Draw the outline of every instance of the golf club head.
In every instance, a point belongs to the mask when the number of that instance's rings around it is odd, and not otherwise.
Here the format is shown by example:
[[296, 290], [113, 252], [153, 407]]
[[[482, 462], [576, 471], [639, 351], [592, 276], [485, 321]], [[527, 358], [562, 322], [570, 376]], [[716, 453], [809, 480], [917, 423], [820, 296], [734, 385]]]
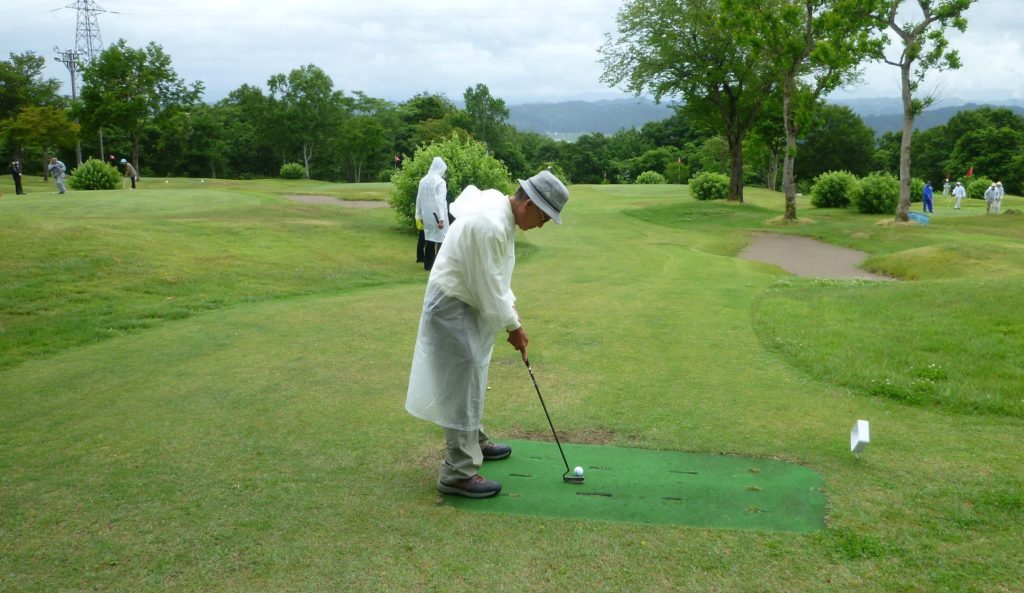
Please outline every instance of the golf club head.
[[564, 482], [572, 484], [580, 484], [584, 483], [585, 476], [581, 476], [569, 475], [569, 471], [565, 473], [562, 478]]

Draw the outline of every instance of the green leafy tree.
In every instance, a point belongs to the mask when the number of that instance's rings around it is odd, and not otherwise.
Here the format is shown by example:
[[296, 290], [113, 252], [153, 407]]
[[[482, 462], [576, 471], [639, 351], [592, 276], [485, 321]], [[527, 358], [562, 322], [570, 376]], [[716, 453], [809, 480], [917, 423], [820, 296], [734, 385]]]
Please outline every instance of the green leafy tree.
[[259, 88], [249, 85], [243, 85], [229, 93], [227, 97], [216, 104], [217, 109], [222, 115], [225, 125], [226, 161], [226, 176], [276, 176], [281, 165], [289, 160], [288, 150], [275, 133], [277, 129], [274, 124], [274, 101]]
[[170, 56], [163, 51], [162, 47], [152, 42], [142, 49], [130, 48], [122, 38], [81, 69], [83, 83], [80, 97], [79, 112], [84, 126], [94, 130], [109, 127], [121, 128], [130, 138], [133, 162], [138, 170], [141, 139], [146, 128], [158, 117], [172, 110], [185, 108], [197, 102], [202, 94], [202, 83], [196, 82], [189, 88], [172, 68]]
[[506, 144], [507, 125], [509, 116], [509, 111], [504, 101], [491, 95], [488, 87], [484, 84], [478, 84], [473, 87], [467, 88], [463, 96], [465, 103], [466, 128], [474, 137], [496, 153]]
[[[947, 169], [949, 157], [955, 144], [947, 140], [948, 135], [944, 126], [937, 126], [926, 130], [915, 130], [912, 139], [912, 145], [914, 149], [914, 157], [912, 161], [912, 171], [914, 180], [918, 178], [931, 181], [936, 190], [941, 192], [943, 182], [949, 174]], [[911, 188], [911, 199], [917, 196]]]
[[847, 171], [857, 176], [864, 176], [873, 170], [875, 139], [874, 131], [851, 109], [845, 106], [825, 105], [816, 115], [813, 121], [807, 128], [800, 146], [800, 158], [794, 163], [794, 172], [797, 179], [812, 179], [827, 171]]
[[[914, 2], [903, 0], [872, 0], [874, 7], [871, 13], [876, 22], [884, 27], [899, 40], [898, 57], [882, 56], [883, 62], [899, 69], [903, 107], [903, 125], [900, 149], [899, 175], [900, 191], [896, 219], [900, 221], [907, 221], [911, 200], [910, 192], [911, 176], [911, 150], [915, 117], [934, 101], [934, 95], [917, 93], [920, 84], [930, 70], [958, 69], [961, 64], [957, 51], [951, 48], [945, 34], [946, 29], [951, 28], [961, 32], [966, 31], [967, 23], [964, 13], [978, 0], [918, 0]], [[916, 6], [920, 11], [920, 20], [902, 20], [905, 5]]]
[[564, 152], [564, 165], [572, 180], [577, 183], [600, 183], [608, 181], [608, 173], [611, 166], [608, 137], [599, 133], [581, 135], [576, 141], [565, 147]]
[[601, 80], [613, 86], [621, 85], [634, 93], [649, 92], [658, 100], [669, 95], [684, 102], [686, 114], [702, 125], [721, 133], [727, 140], [730, 156], [729, 200], [742, 201], [744, 177], [742, 146], [745, 138], [761, 112], [766, 98], [773, 92], [777, 84], [776, 72], [750, 44], [754, 32], [742, 30], [750, 21], [724, 9], [720, 0], [634, 0], [626, 3], [618, 13], [616, 36], [608, 35], [600, 51], [604, 68]]
[[1024, 133], [1008, 127], [999, 128], [987, 127], [967, 132], [959, 138], [948, 162], [950, 168], [959, 171], [973, 167], [976, 174], [981, 174], [993, 179], [1000, 180], [1007, 176], [1013, 159], [1024, 150]]
[[0, 121], [16, 116], [23, 108], [31, 106], [37, 107], [48, 106], [55, 107], [63, 105], [65, 101], [58, 95], [61, 84], [58, 79], [43, 79], [43, 70], [46, 62], [45, 58], [31, 51], [19, 54], [11, 53], [9, 60], [0, 60]]
[[878, 42], [871, 39], [872, 17], [858, 10], [847, 0], [723, 0], [723, 9], [734, 15], [741, 24], [736, 30], [736, 35], [746, 39], [740, 45], [750, 45], [766, 62], [775, 66], [778, 85], [782, 96], [782, 115], [786, 144], [783, 160], [782, 186], [785, 197], [784, 220], [796, 220], [796, 188], [794, 168], [799, 130], [810, 122], [822, 96], [854, 80], [859, 63], [877, 48]]
[[[67, 111], [61, 108], [49, 106], [26, 106], [14, 117], [0, 122], [0, 136], [9, 144], [15, 146], [19, 156], [24, 148], [30, 147], [38, 149], [34, 152], [45, 161], [56, 149], [74, 147], [80, 131], [80, 125], [67, 118]], [[43, 170], [47, 169], [43, 164]]]
[[959, 112], [950, 119], [945, 126], [940, 127], [947, 159], [943, 163], [944, 170], [956, 175], [961, 175], [969, 168], [973, 166], [978, 174], [986, 175], [1003, 180], [1005, 186], [1008, 178], [1013, 178], [1014, 162], [1018, 155], [1024, 153], [1024, 118], [1008, 109], [983, 107], [977, 109]]
[[872, 160], [872, 168], [874, 172], [882, 172], [897, 175], [899, 171], [899, 167], [901, 151], [902, 137], [900, 133], [890, 131], [884, 133], [876, 139], [875, 151]]
[[782, 98], [780, 93], [774, 93], [767, 101], [763, 112], [753, 127], [744, 147], [745, 155], [749, 155], [758, 169], [764, 172], [765, 186], [772, 191], [777, 191], [781, 163], [786, 144], [786, 136], [783, 121]]
[[[56, 79], [45, 79], [42, 74], [45, 64], [45, 58], [32, 52], [26, 52], [21, 54], [11, 53], [9, 60], [0, 60], [0, 129], [6, 125], [14, 125], [13, 121], [24, 108], [31, 107], [66, 107], [63, 97], [59, 96], [60, 82]], [[13, 151], [15, 158], [24, 160], [26, 156], [23, 152], [25, 145], [0, 135], [0, 152], [6, 153], [9, 148]], [[46, 155], [35, 155], [41, 157]]]
[[339, 91], [335, 91], [330, 77], [317, 66], [311, 64], [292, 70], [288, 75], [278, 74], [269, 78], [268, 85], [273, 107], [267, 118], [274, 127], [285, 148], [298, 154], [305, 168], [307, 178], [311, 178], [311, 164], [315, 156], [337, 137], [341, 135], [345, 121], [351, 114], [354, 102]]
[[456, 128], [455, 119], [459, 110], [442, 94], [419, 93], [407, 101], [398, 105], [398, 114], [401, 121], [395, 148], [397, 154], [412, 154], [418, 146], [447, 138]]

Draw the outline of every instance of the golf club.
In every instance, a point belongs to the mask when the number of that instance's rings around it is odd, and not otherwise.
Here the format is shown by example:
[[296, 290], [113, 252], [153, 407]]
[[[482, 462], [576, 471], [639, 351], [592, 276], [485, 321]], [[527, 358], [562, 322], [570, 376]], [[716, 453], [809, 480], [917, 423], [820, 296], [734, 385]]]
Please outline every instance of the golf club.
[[530, 375], [553, 435], [564, 463], [566, 470], [562, 477], [564, 482], [574, 484], [582, 484], [584, 481], [584, 476], [569, 475], [573, 472], [571, 471], [563, 450], [542, 396], [537, 382], [528, 359], [524, 358], [524, 362]]
[[[440, 220], [436, 212], [432, 213], [435, 220], [438, 225], [440, 225]], [[446, 237], [447, 228], [446, 227], [442, 227], [441, 229], [442, 237]]]

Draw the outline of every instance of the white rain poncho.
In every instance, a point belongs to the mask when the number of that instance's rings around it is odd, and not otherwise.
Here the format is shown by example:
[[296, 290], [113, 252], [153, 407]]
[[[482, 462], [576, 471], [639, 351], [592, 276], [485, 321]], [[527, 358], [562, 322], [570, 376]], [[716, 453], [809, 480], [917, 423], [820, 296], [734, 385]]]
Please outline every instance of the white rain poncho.
[[428, 282], [413, 359], [405, 410], [415, 416], [455, 430], [469, 431], [481, 428], [488, 369], [496, 334], [500, 329], [513, 330], [520, 326], [514, 306], [515, 298], [510, 286], [514, 263], [515, 221], [508, 198], [495, 190], [482, 191], [470, 185], [451, 206], [455, 220], [437, 256]]
[[[420, 180], [416, 200], [416, 218], [423, 221], [425, 239], [438, 243], [442, 242], [448, 229], [448, 220], [447, 187], [443, 176], [447, 168], [446, 164], [441, 157], [434, 157], [427, 174]], [[437, 220], [444, 222], [444, 228], [438, 229]]]

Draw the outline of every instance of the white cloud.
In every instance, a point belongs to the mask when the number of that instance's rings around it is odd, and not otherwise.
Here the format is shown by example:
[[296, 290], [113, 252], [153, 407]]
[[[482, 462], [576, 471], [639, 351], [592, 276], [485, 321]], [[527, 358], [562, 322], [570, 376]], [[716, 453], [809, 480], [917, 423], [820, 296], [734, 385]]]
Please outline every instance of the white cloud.
[[[401, 101], [423, 91], [440, 92], [457, 101], [466, 88], [482, 82], [507, 103], [624, 96], [598, 81], [602, 71], [597, 50], [604, 41], [603, 33], [613, 31], [621, 0], [433, 0], [428, 3], [405, 0], [297, 0], [289, 2], [258, 0], [169, 0], [151, 3], [99, 0], [99, 5], [111, 12], [98, 16], [105, 45], [124, 37], [133, 48], [155, 41], [172, 57], [174, 68], [185, 81], [204, 81], [207, 100], [217, 100], [242, 84], [261, 85], [272, 75], [312, 63], [326, 71], [340, 89]], [[963, 69], [930, 77], [924, 86], [935, 85], [949, 98], [1024, 98], [1024, 48], [1018, 36], [1024, 25], [1022, 0], [981, 0], [968, 11], [969, 28], [966, 34], [950, 33], [950, 39], [961, 54]], [[49, 58], [55, 45], [65, 49], [74, 45], [75, 12], [34, 7], [20, 11], [16, 27], [5, 22], [0, 41], [2, 55], [32, 50]], [[897, 69], [877, 63], [867, 68], [863, 85], [836, 93], [856, 97], [899, 96]], [[68, 74], [61, 65], [49, 60], [46, 75], [66, 81]]]

